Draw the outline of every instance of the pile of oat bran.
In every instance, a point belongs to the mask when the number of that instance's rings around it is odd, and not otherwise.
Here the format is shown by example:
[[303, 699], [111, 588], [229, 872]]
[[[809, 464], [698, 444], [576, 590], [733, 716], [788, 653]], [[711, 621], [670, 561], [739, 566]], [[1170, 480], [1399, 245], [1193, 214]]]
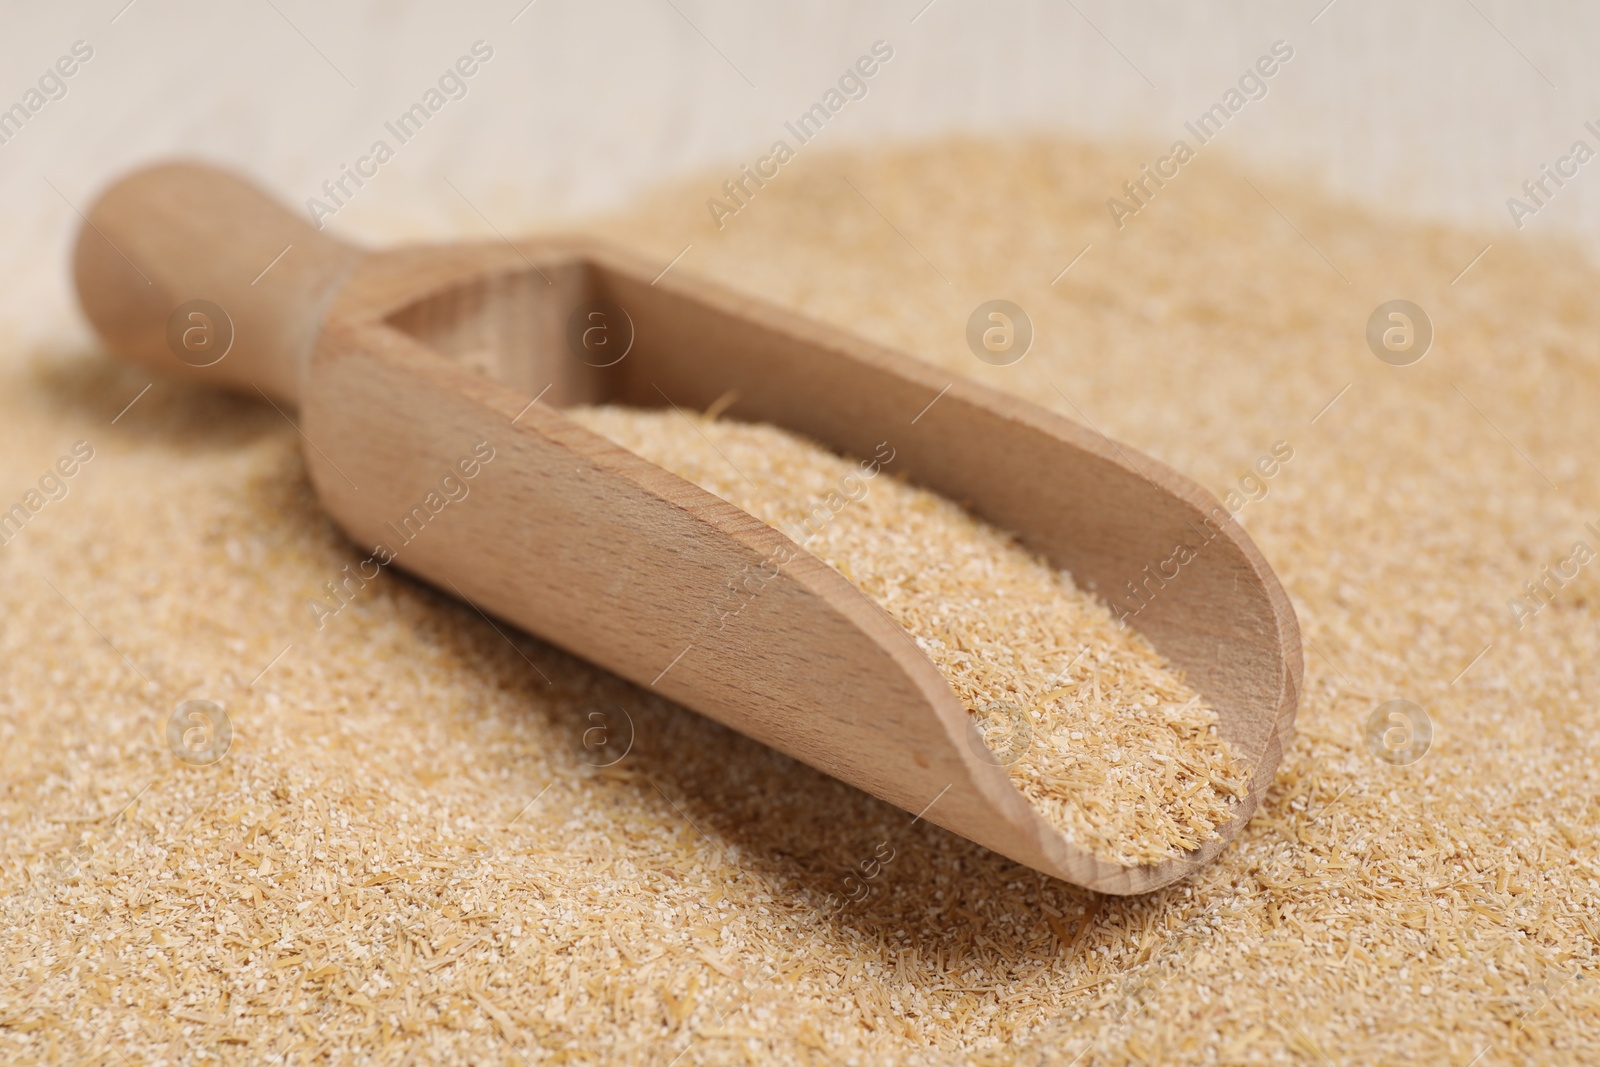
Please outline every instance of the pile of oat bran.
[[[1296, 459], [1240, 517], [1287, 585], [1309, 644], [1298, 731], [1256, 818], [1216, 861], [1183, 883], [1139, 898], [1103, 898], [1048, 880], [521, 636], [514, 649], [469, 608], [393, 575], [250, 684], [304, 625], [304, 601], [358, 554], [316, 509], [293, 430], [257, 400], [228, 400], [161, 381], [113, 426], [110, 422], [149, 381], [92, 350], [0, 345], [0, 499], [12, 499], [81, 437], [96, 458], [0, 557], [0, 1060], [198, 1062], [697, 1063], [1586, 1063], [1600, 1042], [1596, 907], [1600, 902], [1600, 769], [1586, 756], [1600, 722], [1600, 589], [1588, 571], [1518, 631], [1505, 602], [1572, 545], [1600, 499], [1591, 414], [1600, 406], [1600, 270], [1540, 232], [1476, 234], [1378, 216], [1316, 196], [1309, 183], [1249, 174], [1276, 212], [1218, 155], [1198, 158], [1121, 232], [1110, 229], [1103, 202], [1149, 153], [1010, 139], [798, 159], [720, 234], [705, 228], [703, 198], [720, 176], [670, 189], [609, 229], [665, 264], [692, 242], [680, 263], [1093, 424], [1226, 492], [1274, 440], [1289, 440]], [[225, 703], [236, 727], [233, 752], [211, 771], [175, 767], [160, 731], [173, 704], [193, 695]], [[978, 366], [962, 339], [967, 314], [998, 293], [1030, 309], [1035, 349], [1010, 368]], [[1361, 336], [1373, 307], [1400, 295], [1429, 309], [1436, 349], [1413, 368], [1380, 365]], [[1380, 763], [1365, 746], [1364, 723], [1376, 704], [1401, 696], [1425, 706], [1436, 727], [1432, 750], [1410, 768]], [[626, 760], [597, 774], [577, 758], [589, 711], [618, 702], [632, 709], [638, 740]], [[830, 913], [817, 905], [885, 841], [896, 851], [860, 903]], [[522, 205], [477, 204], [507, 228]], [[848, 176], [916, 250], [844, 183]], [[483, 224], [463, 206], [462, 233]]]

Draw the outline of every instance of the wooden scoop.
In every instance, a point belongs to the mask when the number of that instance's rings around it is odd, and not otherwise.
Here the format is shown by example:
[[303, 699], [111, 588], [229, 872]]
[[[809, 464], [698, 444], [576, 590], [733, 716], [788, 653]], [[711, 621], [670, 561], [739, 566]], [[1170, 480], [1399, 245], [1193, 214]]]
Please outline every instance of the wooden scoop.
[[[168, 373], [297, 405], [309, 472], [324, 506], [358, 545], [389, 547], [394, 564], [588, 660], [1034, 869], [1105, 893], [1137, 893], [1168, 884], [1210, 859], [1239, 831], [1272, 781], [1301, 688], [1301, 643], [1291, 604], [1256, 547], [1211, 494], [1165, 466], [1062, 417], [822, 324], [583, 237], [363, 251], [324, 235], [235, 175], [195, 164], [166, 164], [125, 177], [95, 203], [75, 245], [75, 284], [88, 318], [116, 353]], [[842, 577], [774, 528], [562, 416], [563, 406], [599, 403], [701, 409], [732, 393], [731, 418], [777, 424], [857, 458], [893, 453], [891, 470], [968, 507], [1132, 612], [1130, 620], [1218, 711], [1221, 732], [1254, 768], [1236, 818], [1196, 851], [1155, 865], [1123, 867], [1075, 847], [1030, 806], [983, 744], [951, 686], [900, 627]], [[487, 449], [465, 499], [440, 505], [442, 478], [463, 473]], [[1195, 549], [1188, 563], [1173, 562], [1180, 543]]]

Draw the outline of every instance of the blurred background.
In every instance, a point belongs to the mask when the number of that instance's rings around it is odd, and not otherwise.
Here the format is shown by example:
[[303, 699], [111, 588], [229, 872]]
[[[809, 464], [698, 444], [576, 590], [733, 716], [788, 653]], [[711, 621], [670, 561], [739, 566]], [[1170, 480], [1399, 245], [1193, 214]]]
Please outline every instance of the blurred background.
[[[1518, 238], [1505, 201], [1571, 146], [1600, 115], [1600, 66], [1592, 62], [1600, 9], [1570, 1], [1532, 5], [1493, 0], [1247, 2], [1221, 8], [1183, 3], [1019, 2], [813, 0], [799, 5], [756, 5], [700, 0], [497, 0], [493, 2], [317, 4], [303, 0], [96, 0], [92, 3], [16, 8], [0, 43], [0, 108], [19, 102], [77, 41], [93, 53], [0, 147], [5, 267], [28, 260], [2, 305], [39, 323], [40, 302], [67, 307], [65, 258], [76, 215], [121, 170], [164, 155], [196, 155], [243, 169], [291, 202], [302, 204], [384, 133], [477, 40], [493, 51], [459, 100], [451, 100], [328, 224], [353, 239], [376, 230], [445, 237], [557, 224], [613, 207], [673, 178], [751, 163], [878, 40], [894, 55], [819, 137], [828, 148], [965, 131], [989, 135], [1059, 129], [1151, 150], [1165, 148], [1280, 39], [1294, 55], [1220, 137], [1240, 165], [1288, 171], [1395, 212], [1469, 222]], [[1569, 234], [1592, 247], [1600, 240], [1600, 184], [1579, 173], [1520, 233]], [[1108, 193], [1129, 175], [1106, 175]]]

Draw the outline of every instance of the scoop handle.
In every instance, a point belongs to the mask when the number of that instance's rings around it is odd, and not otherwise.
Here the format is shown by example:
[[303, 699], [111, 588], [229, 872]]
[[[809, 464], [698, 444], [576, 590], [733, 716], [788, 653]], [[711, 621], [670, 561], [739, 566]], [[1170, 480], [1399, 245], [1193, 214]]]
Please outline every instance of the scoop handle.
[[303, 371], [329, 303], [364, 252], [319, 231], [255, 185], [233, 173], [204, 164], [177, 162], [147, 167], [117, 181], [91, 206], [76, 241], [73, 270], [80, 305], [103, 340], [117, 355], [184, 378], [248, 392], [258, 389], [278, 401], [298, 405]]

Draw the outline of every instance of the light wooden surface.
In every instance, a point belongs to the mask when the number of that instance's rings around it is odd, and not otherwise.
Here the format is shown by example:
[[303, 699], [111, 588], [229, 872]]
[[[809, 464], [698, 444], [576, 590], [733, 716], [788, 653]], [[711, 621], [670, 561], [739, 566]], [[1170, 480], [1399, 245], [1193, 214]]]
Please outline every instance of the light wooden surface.
[[[966, 381], [953, 382], [913, 359], [691, 277], [581, 238], [415, 248], [366, 254], [321, 236], [239, 178], [195, 165], [173, 164], [141, 171], [111, 188], [91, 210], [74, 255], [80, 301], [97, 329], [116, 352], [159, 369], [298, 405], [311, 475], [324, 505], [364, 552], [384, 543], [398, 566], [572, 652], [1033, 868], [1108, 893], [1138, 893], [1173, 881], [1215, 855], [1242, 826], [1273, 777], [1300, 693], [1301, 645], [1290, 602], [1252, 542], [1208, 493], [1164, 465], [1042, 409]], [[561, 416], [562, 404], [598, 401], [700, 409], [733, 389], [732, 417], [779, 424], [859, 457], [888, 441], [898, 471], [1013, 532], [1091, 589], [1113, 592], [1171, 554], [1209, 515], [1221, 529], [1133, 621], [1218, 710], [1222, 731], [1254, 766], [1249, 797], [1219, 839], [1182, 858], [1136, 869], [1105, 862], [1069, 844], [969, 744], [970, 719], [952, 690], [906, 634], [843, 578], [765, 524]], [[170, 310], [197, 297], [221, 305], [236, 325], [235, 349], [212, 367], [189, 368], [166, 347]], [[581, 362], [565, 344], [569, 314], [592, 299], [624, 308], [636, 335], [626, 359], [603, 369]], [[406, 544], [394, 532], [462, 460], [492, 448], [466, 496], [431, 513]], [[728, 627], [717, 625], [728, 582], [774, 557], [789, 560]], [[249, 277], [283, 246], [291, 249], [265, 277]]]
[[[683, 206], [704, 218], [706, 240], [717, 232], [700, 203], [784, 136], [805, 155], [969, 131], [1002, 138], [1041, 132], [1137, 145], [1136, 158], [1096, 176], [1088, 193], [1101, 205], [1225, 94], [1276, 39], [1297, 52], [1264, 99], [1250, 103], [1211, 153], [1231, 155], [1270, 198], [1274, 175], [1322, 184], [1391, 213], [1456, 218], [1491, 230], [1479, 244], [1564, 233], [1600, 250], [1600, 186], [1586, 170], [1524, 231], [1514, 229], [1505, 201], [1586, 133], [1600, 81], [1590, 50], [1600, 31], [1600, 7], [1574, 0], [1527, 5], [1418, 0], [1404, 4], [1285, 4], [1259, 0], [1205, 7], [1173, 0], [1067, 5], [1034, 0], [998, 5], [817, 0], [800, 7], [703, 0], [687, 13], [705, 39], [668, 5], [522, 4], [469, 0], [439, 6], [358, 2], [315, 24], [285, 9], [329, 61], [269, 10], [177, 0], [132, 8], [112, 26], [87, 26], [72, 6], [39, 5], [10, 29], [17, 75], [8, 107], [71, 42], [86, 37], [96, 54], [69, 83], [71, 104], [49, 104], [6, 149], [0, 204], [12, 266], [37, 266], [38, 245], [77, 217], [95, 188], [150, 153], [203, 153], [259, 176], [299, 208], [383, 137], [401, 153], [331, 224], [343, 233], [389, 233], [393, 219], [440, 234], [494, 232], [439, 176], [445, 175], [500, 229], [616, 208], [691, 173], [697, 186]], [[452, 101], [404, 146], [385, 129], [481, 34], [496, 51], [462, 101]], [[826, 141], [799, 147], [784, 127], [834, 86], [845, 67], [881, 37], [896, 56], [828, 126]], [[1103, 208], [1099, 233], [1064, 235], [1052, 276], [1086, 243], [1118, 232]], [[1181, 181], [1157, 212], [1188, 211]], [[1324, 235], [1307, 233], [1337, 263]]]

